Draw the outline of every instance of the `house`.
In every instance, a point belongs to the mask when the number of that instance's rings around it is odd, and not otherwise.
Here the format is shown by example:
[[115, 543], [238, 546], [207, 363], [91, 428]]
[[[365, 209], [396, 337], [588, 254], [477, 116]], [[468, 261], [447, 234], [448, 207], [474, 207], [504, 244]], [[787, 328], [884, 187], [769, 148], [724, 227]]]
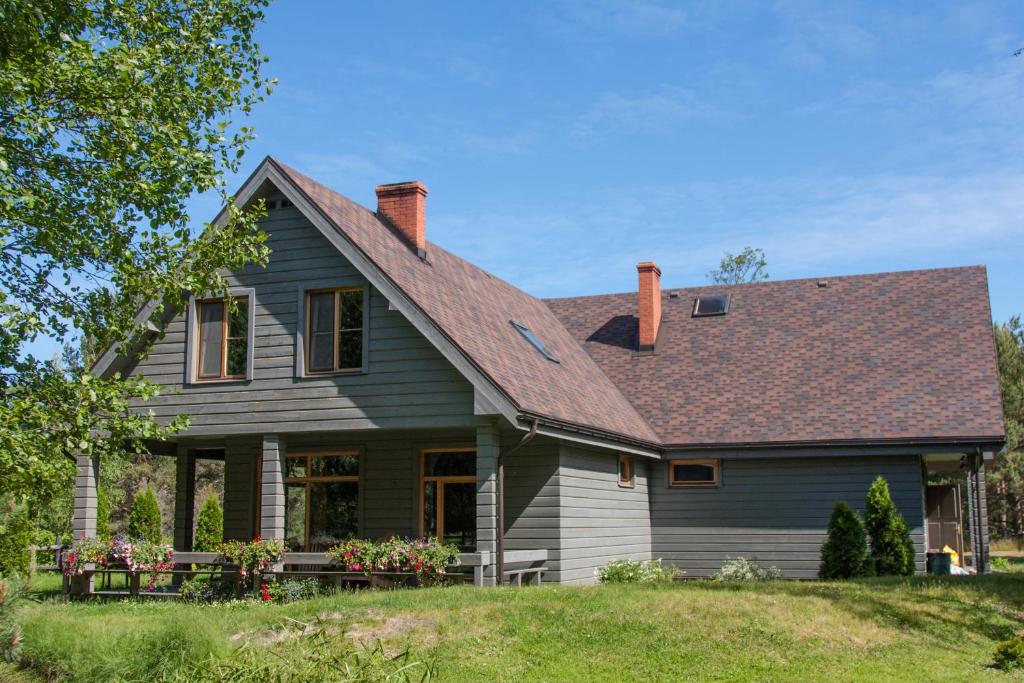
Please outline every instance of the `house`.
[[[637, 292], [540, 300], [426, 240], [426, 188], [418, 182], [379, 186], [377, 212], [365, 208], [269, 157], [242, 186], [236, 201], [267, 200], [270, 262], [228, 274], [236, 307], [196, 294], [185, 309], [155, 321], [153, 350], [142, 360], [108, 351], [93, 372], [141, 375], [164, 387], [161, 397], [136, 407], [167, 419], [184, 411], [193, 420], [174, 443], [150, 444], [153, 451], [177, 458], [176, 550], [191, 549], [194, 463], [204, 457], [224, 460], [226, 537], [279, 537], [295, 552], [317, 552], [348, 536], [436, 535], [459, 545], [481, 584], [492, 584], [512, 566], [545, 566], [544, 581], [570, 584], [593, 582], [596, 569], [612, 560], [664, 558], [692, 576], [712, 574], [727, 557], [743, 556], [779, 566], [786, 577], [814, 578], [829, 515], [836, 499], [861, 509], [871, 480], [882, 474], [911, 529], [921, 572], [927, 550], [960, 538], [965, 525], [980, 569], [987, 555], [984, 464], [1001, 446], [1004, 436], [986, 271], [976, 267], [692, 288], [663, 288], [654, 262], [637, 265]], [[95, 461], [79, 459], [75, 533], [95, 534]], [[961, 524], [955, 493], [967, 491], [969, 521]], [[961, 480], [953, 495], [929, 483]]]

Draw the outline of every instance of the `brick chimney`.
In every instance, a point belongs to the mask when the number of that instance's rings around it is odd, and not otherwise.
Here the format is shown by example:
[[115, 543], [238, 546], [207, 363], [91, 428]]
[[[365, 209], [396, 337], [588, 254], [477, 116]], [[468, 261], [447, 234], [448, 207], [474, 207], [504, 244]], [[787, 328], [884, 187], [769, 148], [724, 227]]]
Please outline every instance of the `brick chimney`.
[[639, 280], [639, 350], [644, 351], [653, 350], [657, 337], [662, 316], [660, 278], [661, 270], [652, 262], [642, 262], [637, 265]]
[[428, 192], [426, 187], [419, 181], [406, 182], [380, 185], [376, 187], [378, 202], [377, 214], [387, 218], [393, 226], [397, 228], [421, 257], [425, 256], [426, 241], [425, 236], [425, 203]]

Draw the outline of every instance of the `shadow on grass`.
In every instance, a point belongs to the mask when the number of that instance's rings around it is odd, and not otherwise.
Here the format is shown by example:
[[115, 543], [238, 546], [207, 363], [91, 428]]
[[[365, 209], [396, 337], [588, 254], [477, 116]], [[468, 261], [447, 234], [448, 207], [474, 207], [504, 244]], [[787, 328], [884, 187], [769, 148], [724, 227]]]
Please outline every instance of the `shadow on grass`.
[[879, 621], [902, 630], [911, 630], [930, 637], [947, 645], [956, 645], [966, 632], [995, 641], [1006, 640], [1024, 626], [1024, 575], [988, 575], [979, 577], [924, 577], [867, 579], [832, 582], [775, 581], [757, 584], [707, 582], [705, 586], [712, 590], [735, 591], [753, 590], [762, 595], [783, 595], [797, 598], [810, 597], [826, 600], [835, 608], [860, 619]]

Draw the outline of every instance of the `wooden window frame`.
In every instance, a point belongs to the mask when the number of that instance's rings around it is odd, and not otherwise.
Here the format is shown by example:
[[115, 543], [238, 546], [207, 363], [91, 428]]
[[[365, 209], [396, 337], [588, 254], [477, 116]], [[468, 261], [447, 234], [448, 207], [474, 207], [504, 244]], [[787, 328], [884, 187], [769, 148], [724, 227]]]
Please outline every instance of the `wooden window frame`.
[[[305, 484], [305, 513], [303, 547], [309, 547], [309, 538], [311, 517], [310, 490], [312, 484], [319, 483], [353, 482], [360, 484], [360, 474], [352, 475], [312, 476], [311, 461], [313, 457], [329, 457], [352, 456], [356, 457], [358, 462], [362, 462], [363, 452], [359, 449], [335, 449], [337, 450], [289, 452], [285, 454], [283, 475], [288, 472], [287, 461], [292, 460], [305, 459], [306, 466], [305, 470], [307, 474], [303, 477], [283, 477], [286, 505], [287, 503], [287, 484]], [[357, 496], [357, 507], [362, 496], [362, 491], [360, 487]], [[287, 508], [285, 513], [287, 518]]]
[[[668, 461], [668, 486], [671, 488], [714, 488], [721, 486], [721, 467], [719, 459], [673, 459]], [[714, 476], [714, 480], [709, 482], [687, 482], [675, 481], [673, 472], [676, 465], [709, 465], [713, 466]]]
[[431, 448], [421, 449], [419, 453], [419, 538], [426, 538], [425, 519], [425, 483], [435, 481], [438, 485], [435, 499], [437, 508], [442, 513], [438, 515], [436, 536], [439, 540], [444, 538], [443, 508], [444, 500], [444, 485], [450, 483], [476, 483], [477, 479], [475, 473], [471, 475], [425, 475], [425, 462], [427, 454], [448, 453], [461, 453], [472, 452], [476, 463], [477, 452], [475, 446], [465, 447]]
[[[620, 454], [618, 460], [617, 476], [618, 478], [618, 486], [622, 488], [635, 488], [635, 473], [634, 464], [630, 455]], [[624, 462], [629, 476], [625, 479], [622, 478], [622, 466]]]
[[[309, 289], [304, 292], [304, 339], [303, 343], [304, 369], [305, 376], [318, 376], [340, 374], [360, 373], [364, 371], [364, 363], [367, 340], [366, 335], [366, 308], [368, 304], [365, 286], [346, 286]], [[321, 370], [311, 369], [313, 335], [311, 329], [313, 319], [310, 303], [314, 294], [334, 293], [334, 326], [332, 332], [332, 343], [333, 363], [331, 369]], [[354, 367], [338, 368], [340, 359], [339, 344], [341, 333], [359, 331], [362, 341], [359, 366]], [[341, 328], [341, 305], [342, 295], [347, 292], [359, 292], [362, 300], [361, 326], [357, 328]]]
[[[252, 363], [251, 352], [251, 341], [250, 337], [252, 325], [250, 300], [248, 294], [222, 298], [210, 298], [196, 300], [194, 305], [195, 319], [193, 345], [195, 349], [194, 368], [194, 382], [213, 382], [229, 380], [243, 380], [248, 378], [248, 369]], [[202, 322], [202, 307], [209, 304], [220, 303], [223, 307], [223, 314], [221, 328], [221, 343], [220, 374], [215, 376], [203, 376], [201, 372], [203, 356], [203, 350], [201, 342]], [[246, 347], [246, 368], [241, 374], [227, 375], [228, 340], [244, 339]], [[230, 315], [232, 302], [239, 307], [244, 306], [247, 313], [246, 337], [230, 337]]]

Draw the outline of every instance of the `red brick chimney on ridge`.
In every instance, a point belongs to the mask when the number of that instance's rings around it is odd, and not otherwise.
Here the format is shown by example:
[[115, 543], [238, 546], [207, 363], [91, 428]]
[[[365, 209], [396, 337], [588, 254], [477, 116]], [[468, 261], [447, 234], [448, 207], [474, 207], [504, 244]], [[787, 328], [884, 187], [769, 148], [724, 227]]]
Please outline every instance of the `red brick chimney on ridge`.
[[644, 351], [653, 350], [657, 337], [662, 316], [660, 278], [661, 270], [652, 262], [642, 262], [637, 265], [639, 280], [639, 350]]
[[406, 182], [380, 185], [376, 187], [378, 202], [377, 214], [386, 217], [391, 224], [398, 229], [421, 257], [425, 256], [426, 241], [425, 236], [425, 203], [428, 192], [426, 187], [419, 181]]

